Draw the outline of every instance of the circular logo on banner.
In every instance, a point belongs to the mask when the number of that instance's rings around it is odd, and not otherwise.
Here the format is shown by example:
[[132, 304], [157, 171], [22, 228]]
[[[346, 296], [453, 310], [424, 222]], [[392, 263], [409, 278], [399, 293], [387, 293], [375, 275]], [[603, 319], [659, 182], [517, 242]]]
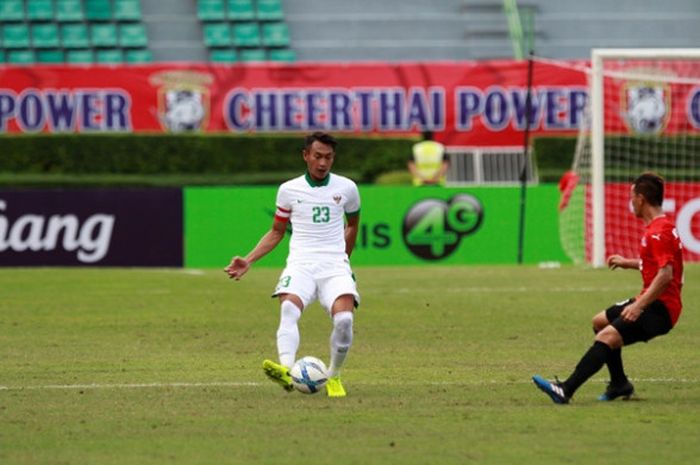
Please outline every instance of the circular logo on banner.
[[446, 201], [439, 199], [425, 199], [413, 204], [404, 217], [402, 231], [403, 240], [407, 247], [414, 255], [427, 260], [438, 260], [449, 256], [458, 246], [462, 238], [476, 231], [481, 225], [483, 218], [483, 207], [477, 198], [468, 194], [459, 194]]

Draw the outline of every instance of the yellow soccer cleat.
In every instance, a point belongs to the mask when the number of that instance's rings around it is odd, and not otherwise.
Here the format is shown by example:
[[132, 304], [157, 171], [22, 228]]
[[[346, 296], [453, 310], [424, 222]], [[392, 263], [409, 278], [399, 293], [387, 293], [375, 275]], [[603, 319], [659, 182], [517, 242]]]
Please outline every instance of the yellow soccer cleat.
[[342, 384], [341, 380], [339, 376], [335, 376], [328, 379], [326, 386], [326, 389], [328, 397], [346, 397], [346, 392]]
[[267, 359], [263, 361], [263, 369], [266, 375], [273, 381], [283, 387], [287, 392], [294, 390], [289, 370], [284, 366]]

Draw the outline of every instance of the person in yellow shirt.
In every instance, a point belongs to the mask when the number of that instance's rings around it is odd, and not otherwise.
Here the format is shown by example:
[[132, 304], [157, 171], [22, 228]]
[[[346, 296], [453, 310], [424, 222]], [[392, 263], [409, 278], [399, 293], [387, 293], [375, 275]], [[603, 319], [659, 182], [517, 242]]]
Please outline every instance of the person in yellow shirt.
[[412, 149], [412, 156], [408, 163], [408, 168], [413, 177], [413, 183], [416, 186], [431, 185], [445, 185], [445, 175], [449, 167], [449, 158], [445, 151], [444, 145], [433, 140], [433, 133], [426, 130], [423, 134], [423, 140], [415, 144]]

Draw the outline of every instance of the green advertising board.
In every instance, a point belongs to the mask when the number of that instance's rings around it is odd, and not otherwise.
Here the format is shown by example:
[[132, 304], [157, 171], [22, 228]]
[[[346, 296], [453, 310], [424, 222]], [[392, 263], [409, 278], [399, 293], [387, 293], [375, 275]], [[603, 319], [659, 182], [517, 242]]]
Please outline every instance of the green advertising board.
[[[517, 262], [520, 195], [519, 187], [474, 187], [464, 188], [359, 186], [362, 201], [359, 233], [352, 259], [353, 265], [480, 264], [511, 264]], [[254, 247], [260, 238], [272, 225], [277, 187], [191, 187], [185, 189], [185, 267], [225, 267], [233, 255], [245, 255]], [[559, 194], [555, 184], [528, 187], [527, 196], [523, 262], [569, 262], [560, 244], [557, 209]], [[288, 236], [276, 249], [259, 262], [258, 266], [283, 266], [288, 250]]]

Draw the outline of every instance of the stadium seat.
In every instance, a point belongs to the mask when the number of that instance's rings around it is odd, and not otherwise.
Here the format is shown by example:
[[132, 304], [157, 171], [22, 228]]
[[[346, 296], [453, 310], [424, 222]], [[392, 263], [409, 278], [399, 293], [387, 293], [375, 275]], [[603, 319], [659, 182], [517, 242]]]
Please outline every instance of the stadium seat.
[[55, 23], [47, 23], [45, 24], [36, 24], [31, 27], [32, 42], [33, 48], [52, 48], [60, 46], [59, 39], [58, 28]]
[[261, 42], [258, 25], [257, 23], [252, 22], [248, 23], [233, 24], [233, 43], [238, 47], [254, 47], [259, 46]]
[[253, 0], [228, 0], [227, 16], [230, 20], [237, 21], [246, 21], [255, 19], [255, 12], [253, 2]]
[[78, 49], [74, 50], [68, 50], [66, 53], [66, 62], [74, 64], [84, 64], [93, 62], [93, 55], [91, 50], [87, 49]]
[[115, 0], [114, 7], [114, 18], [119, 21], [140, 21], [142, 18], [141, 5], [139, 0]]
[[64, 59], [64, 54], [62, 50], [58, 49], [47, 49], [43, 50], [39, 50], [37, 53], [37, 62], [42, 63], [63, 63]]
[[97, 50], [96, 55], [96, 62], [106, 64], [118, 64], [123, 62], [122, 50], [114, 48], [116, 49], [105, 49]]
[[30, 46], [29, 39], [29, 28], [23, 24], [5, 24], [3, 27], [3, 39], [2, 41], [4, 48], [8, 49], [17, 48], [25, 48]]
[[143, 24], [123, 24], [119, 26], [119, 45], [123, 47], [132, 47], [136, 48], [140, 47], [144, 47], [148, 45], [148, 40], [145, 28]]
[[50, 0], [28, 0], [26, 4], [27, 11], [26, 12], [27, 19], [31, 21], [45, 21], [52, 20], [54, 16], [53, 7], [53, 2]]
[[125, 62], [134, 64], [138, 63], [151, 63], [153, 60], [151, 51], [146, 49], [130, 49], [125, 52]]
[[240, 61], [245, 62], [251, 62], [266, 61], [266, 54], [264, 49], [255, 48], [253, 49], [245, 49], [241, 50], [239, 55], [240, 57]]
[[14, 64], [32, 64], [35, 62], [35, 58], [33, 50], [29, 49], [20, 49], [18, 50], [12, 50], [8, 51], [7, 59], [7, 63]]
[[231, 45], [231, 32], [228, 23], [213, 23], [204, 25], [204, 41], [207, 46], [212, 47], [222, 47]]
[[103, 24], [100, 23], [91, 25], [91, 42], [94, 47], [112, 47], [117, 45], [117, 30], [114, 24], [107, 23]]
[[76, 24], [64, 24], [61, 28], [61, 43], [64, 48], [85, 48], [89, 47], [88, 29], [86, 25], [81, 23]]
[[237, 62], [238, 60], [237, 54], [235, 50], [231, 49], [215, 49], [210, 51], [210, 61], [218, 63], [228, 63]]
[[225, 18], [224, 0], [198, 0], [197, 10], [197, 14], [200, 20], [205, 21], [217, 21], [226, 19]]
[[262, 21], [267, 21], [271, 20], [275, 21], [284, 19], [284, 15], [281, 0], [258, 0], [257, 5], [257, 18]]
[[112, 13], [111, 4], [110, 0], [85, 0], [85, 15], [88, 20], [93, 21], [107, 21], [112, 19]]
[[84, 17], [83, 11], [80, 0], [57, 0], [56, 5], [56, 20], [60, 22], [82, 21]]
[[23, 21], [25, 17], [24, 12], [23, 4], [22, 0], [0, 0], [0, 20], [3, 22], [19, 21]]
[[286, 62], [293, 62], [297, 59], [295, 50], [290, 49], [272, 49], [269, 53], [269, 61]]
[[5, 61], [5, 55], [4, 50], [0, 48], [0, 63], [4, 63]]
[[262, 25], [262, 44], [269, 47], [285, 47], [290, 45], [290, 37], [287, 24], [282, 22], [283, 23], [266, 23]]

